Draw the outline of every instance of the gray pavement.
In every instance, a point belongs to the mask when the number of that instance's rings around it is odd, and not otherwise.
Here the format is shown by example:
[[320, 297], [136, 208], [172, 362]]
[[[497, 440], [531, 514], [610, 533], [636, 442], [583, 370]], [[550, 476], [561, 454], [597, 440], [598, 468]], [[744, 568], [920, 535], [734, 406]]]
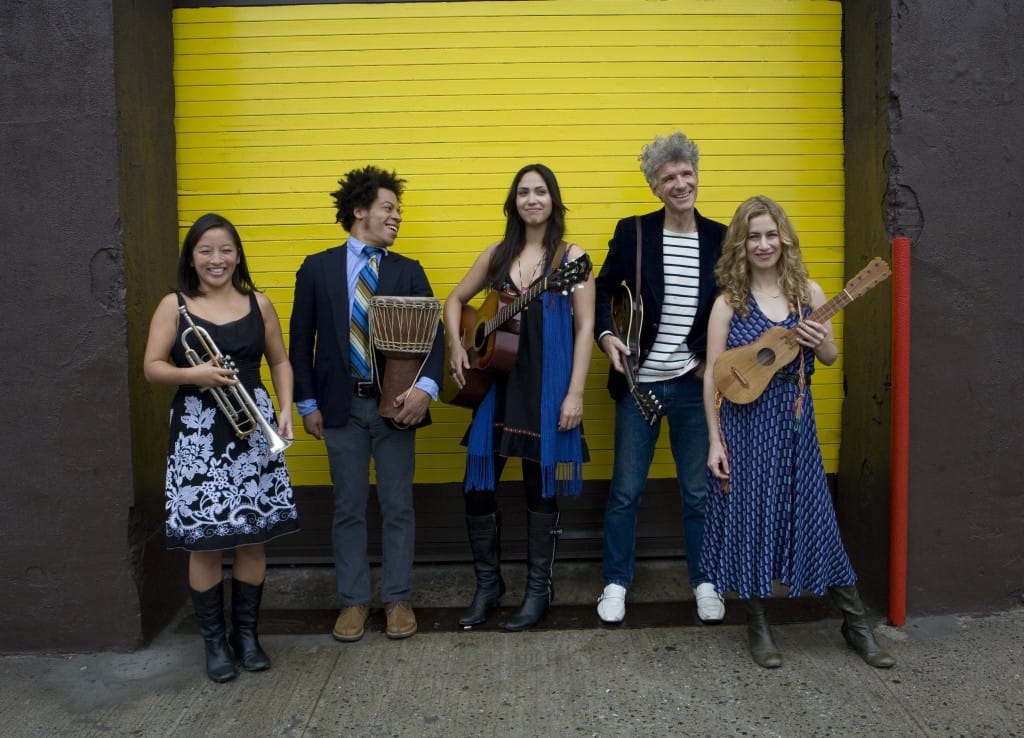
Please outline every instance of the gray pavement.
[[[359, 643], [336, 644], [327, 633], [261, 636], [275, 666], [265, 673], [242, 673], [236, 681], [221, 686], [206, 680], [201, 645], [187, 610], [150, 645], [138, 652], [77, 655], [13, 655], [0, 657], [0, 724], [3, 736], [892, 736], [1024, 736], [1024, 607], [995, 614], [911, 618], [903, 629], [880, 625], [876, 632], [898, 660], [895, 669], [881, 672], [866, 665], [842, 642], [837, 614], [801, 623], [792, 619], [773, 628], [786, 662], [780, 670], [761, 670], [747, 656], [744, 626], [646, 626], [631, 615], [642, 610], [688, 611], [693, 608], [682, 567], [674, 562], [646, 562], [629, 597], [637, 603], [623, 627], [603, 627], [596, 621], [509, 635], [494, 628], [462, 632], [439, 626], [432, 616], [420, 620], [420, 634], [403, 641], [391, 641], [374, 628]], [[301, 616], [305, 608], [334, 607], [330, 568], [271, 570], [264, 607]], [[472, 572], [465, 566], [417, 567], [418, 603], [426, 614], [468, 596]], [[599, 569], [592, 564], [559, 564], [557, 608], [592, 606], [600, 587]], [[520, 565], [511, 564], [509, 606], [521, 597]], [[731, 603], [733, 621], [739, 603]]]

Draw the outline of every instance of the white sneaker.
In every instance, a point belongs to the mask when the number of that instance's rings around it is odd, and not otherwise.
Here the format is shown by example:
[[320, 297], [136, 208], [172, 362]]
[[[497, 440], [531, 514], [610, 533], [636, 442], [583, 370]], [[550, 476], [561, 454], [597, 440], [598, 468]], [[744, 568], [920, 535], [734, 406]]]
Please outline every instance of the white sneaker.
[[724, 620], [725, 612], [724, 598], [716, 591], [714, 585], [708, 581], [697, 586], [694, 591], [699, 619], [706, 624], [715, 624], [720, 623]]
[[606, 623], [621, 623], [624, 618], [625, 612], [625, 602], [626, 588], [616, 584], [608, 584], [604, 589], [598, 601], [597, 612], [601, 620]]

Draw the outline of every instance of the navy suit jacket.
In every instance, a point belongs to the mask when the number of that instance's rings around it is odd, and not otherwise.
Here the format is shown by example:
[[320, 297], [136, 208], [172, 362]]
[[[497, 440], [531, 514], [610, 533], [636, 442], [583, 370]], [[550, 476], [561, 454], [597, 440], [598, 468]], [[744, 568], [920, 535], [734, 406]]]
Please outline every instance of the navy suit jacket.
[[[642, 266], [641, 293], [643, 312], [640, 339], [640, 364], [644, 361], [652, 346], [660, 321], [664, 299], [663, 235], [665, 212], [664, 208], [642, 216]], [[618, 221], [604, 263], [596, 279], [595, 339], [613, 329], [611, 309], [612, 298], [617, 288], [624, 283], [634, 292], [636, 281], [636, 218], [632, 216]], [[697, 313], [687, 339], [688, 349], [703, 359], [706, 353], [707, 325], [714, 299], [717, 293], [714, 270], [721, 253], [721, 245], [726, 229], [725, 225], [705, 218], [695, 211], [700, 254], [698, 301]], [[626, 378], [612, 367], [609, 372], [608, 389], [614, 399], [619, 400], [627, 391]]]
[[[347, 272], [348, 246], [342, 245], [308, 256], [297, 272], [293, 307], [290, 323], [290, 359], [294, 370], [296, 400], [316, 399], [325, 427], [345, 426], [349, 418], [353, 393], [349, 348], [350, 317]], [[433, 297], [430, 284], [419, 262], [389, 250], [380, 261], [377, 295]], [[431, 378], [441, 387], [443, 378], [444, 356], [443, 329], [440, 325], [422, 374]], [[386, 358], [377, 351], [376, 359], [380, 372], [384, 371]], [[421, 425], [430, 424], [429, 413]]]

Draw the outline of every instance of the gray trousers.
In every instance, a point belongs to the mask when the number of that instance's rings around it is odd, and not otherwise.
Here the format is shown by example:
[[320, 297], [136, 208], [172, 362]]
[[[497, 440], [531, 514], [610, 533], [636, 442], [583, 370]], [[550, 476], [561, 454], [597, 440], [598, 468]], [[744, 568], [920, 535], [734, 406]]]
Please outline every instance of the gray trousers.
[[384, 603], [411, 599], [411, 570], [414, 556], [415, 522], [412, 487], [415, 465], [415, 430], [395, 430], [378, 415], [376, 398], [353, 398], [350, 420], [344, 427], [323, 429], [334, 492], [332, 542], [339, 596], [343, 607], [371, 603], [372, 591], [367, 549], [366, 512], [369, 494], [369, 471], [371, 455], [375, 463], [377, 478], [377, 492], [382, 518], [382, 563], [380, 577], [380, 600]]

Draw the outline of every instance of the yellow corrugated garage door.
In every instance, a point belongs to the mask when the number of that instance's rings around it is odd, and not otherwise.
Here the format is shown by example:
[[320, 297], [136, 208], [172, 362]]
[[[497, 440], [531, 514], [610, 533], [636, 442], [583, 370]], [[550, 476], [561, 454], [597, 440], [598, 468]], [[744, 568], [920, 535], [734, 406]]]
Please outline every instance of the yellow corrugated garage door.
[[[812, 274], [830, 295], [842, 288], [844, 187], [840, 2], [821, 0], [541, 0], [510, 2], [335, 4], [179, 9], [174, 12], [176, 117], [180, 223], [183, 230], [202, 212], [221, 211], [240, 228], [258, 287], [265, 289], [288, 324], [295, 271], [305, 255], [337, 244], [344, 238], [328, 195], [343, 172], [370, 162], [396, 170], [408, 180], [403, 228], [395, 248], [423, 262], [439, 297], [444, 297], [483, 247], [501, 236], [504, 221], [500, 208], [513, 173], [525, 163], [546, 162], [558, 175], [569, 210], [569, 235], [601, 263], [616, 219], [657, 206], [637, 167], [638, 148], [655, 135], [681, 128], [701, 145], [701, 212], [727, 222], [739, 201], [763, 193], [786, 205], [800, 233]], [[418, 483], [452, 482], [461, 479], [463, 456], [459, 443], [469, 411], [437, 405], [434, 425], [419, 434]], [[590, 480], [610, 477], [613, 406], [604, 388], [607, 363], [598, 350], [588, 382], [585, 424], [593, 458], [585, 473]], [[814, 386], [826, 468], [835, 471], [839, 440], [842, 366], [820, 369]], [[289, 452], [289, 466], [297, 485], [330, 484], [322, 445], [302, 437]], [[675, 476], [664, 442], [652, 470], [653, 479]], [[842, 342], [842, 316], [835, 323]]]

